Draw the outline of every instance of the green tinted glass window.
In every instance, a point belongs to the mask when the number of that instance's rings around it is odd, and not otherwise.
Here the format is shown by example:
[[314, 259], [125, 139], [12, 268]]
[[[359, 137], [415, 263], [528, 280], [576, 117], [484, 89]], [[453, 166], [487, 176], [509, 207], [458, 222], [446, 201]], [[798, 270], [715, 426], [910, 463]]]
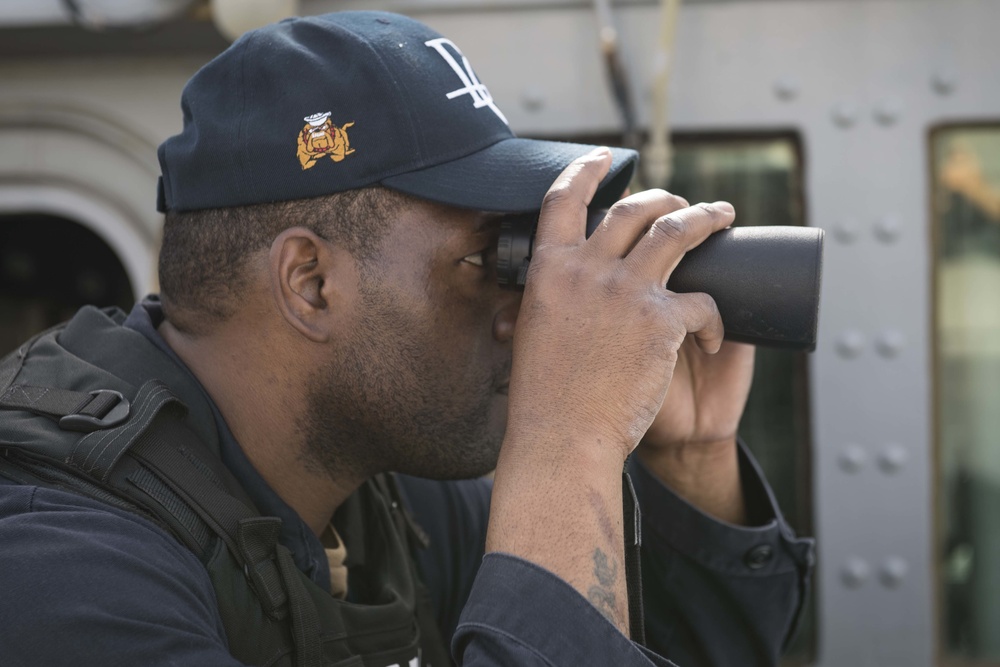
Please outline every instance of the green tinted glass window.
[[[737, 225], [803, 225], [801, 160], [794, 136], [740, 138], [683, 136], [675, 138], [674, 172], [669, 189], [693, 202], [723, 200], [731, 202], [737, 211]], [[764, 468], [788, 520], [800, 534], [811, 534], [808, 482], [810, 478], [808, 416], [805, 375], [806, 354], [760, 348], [757, 352], [754, 385], [741, 428], [741, 434]]]
[[[804, 225], [802, 160], [795, 135], [755, 136], [674, 136], [674, 170], [669, 189], [692, 202], [726, 200], [733, 204], [737, 213], [737, 225]], [[788, 521], [799, 535], [812, 535], [810, 482], [811, 473], [806, 354], [758, 347], [753, 386], [739, 432], [763, 467]], [[785, 657], [786, 664], [807, 664], [814, 653], [813, 600], [797, 638]]]
[[1000, 664], [1000, 444], [997, 440], [1000, 435], [1000, 126], [948, 127], [935, 132], [932, 139], [936, 320], [935, 356], [938, 466], [938, 556], [942, 609], [942, 650], [948, 658], [970, 659], [977, 664]]

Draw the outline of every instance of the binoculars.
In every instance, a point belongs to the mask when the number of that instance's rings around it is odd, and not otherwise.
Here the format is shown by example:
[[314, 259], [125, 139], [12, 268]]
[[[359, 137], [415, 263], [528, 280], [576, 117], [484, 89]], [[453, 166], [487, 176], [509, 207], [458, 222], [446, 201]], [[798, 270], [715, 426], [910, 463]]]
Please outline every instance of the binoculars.
[[[810, 351], [815, 350], [816, 344], [824, 235], [822, 229], [785, 226], [751, 226], [730, 228], [715, 233], [684, 256], [668, 280], [665, 288], [678, 293], [703, 292], [713, 296], [725, 327], [725, 339], [763, 346]], [[502, 220], [498, 248], [497, 269], [499, 285], [512, 289], [523, 289], [532, 253], [538, 216], [520, 216]], [[595, 209], [588, 214], [587, 233], [588, 238], [606, 216], [607, 209]]]

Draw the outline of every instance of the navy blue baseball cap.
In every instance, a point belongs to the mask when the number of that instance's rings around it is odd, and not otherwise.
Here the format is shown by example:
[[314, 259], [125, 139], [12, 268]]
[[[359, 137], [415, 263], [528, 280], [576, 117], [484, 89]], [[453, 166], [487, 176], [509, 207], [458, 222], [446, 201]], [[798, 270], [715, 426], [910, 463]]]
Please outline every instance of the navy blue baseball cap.
[[[425, 25], [401, 15], [363, 11], [290, 19], [247, 33], [195, 74], [182, 94], [183, 132], [164, 141], [158, 152], [162, 172], [157, 209], [181, 211], [309, 198], [377, 184], [421, 198], [463, 208], [513, 213], [537, 210], [554, 179], [572, 160], [590, 151], [594, 146], [518, 138], [458, 47]], [[613, 164], [593, 204], [610, 206], [627, 186], [638, 156], [634, 151], [612, 148]]]

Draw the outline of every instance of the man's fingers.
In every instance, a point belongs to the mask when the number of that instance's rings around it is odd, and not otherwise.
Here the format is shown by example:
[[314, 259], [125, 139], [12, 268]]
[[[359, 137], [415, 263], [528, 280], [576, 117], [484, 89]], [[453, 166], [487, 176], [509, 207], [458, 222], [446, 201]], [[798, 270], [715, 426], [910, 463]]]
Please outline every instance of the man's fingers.
[[585, 235], [586, 209], [611, 165], [611, 151], [602, 146], [575, 160], [563, 170], [549, 189], [543, 200], [536, 235], [536, 246], [575, 244], [583, 240]]
[[595, 251], [601, 255], [621, 258], [626, 256], [654, 220], [662, 216], [689, 207], [689, 203], [683, 198], [660, 189], [652, 189], [629, 196], [620, 200], [611, 207], [601, 224], [596, 229], [588, 242]]
[[732, 205], [727, 202], [716, 202], [712, 204], [703, 203], [665, 215], [655, 220], [650, 228], [628, 256], [628, 261], [634, 264], [637, 269], [646, 275], [653, 276], [663, 284], [686, 252], [700, 244], [711, 234], [729, 226], [735, 220], [735, 213]]
[[694, 335], [698, 346], [705, 352], [711, 354], [718, 352], [723, 342], [724, 332], [723, 323], [717, 305], [712, 297], [704, 293], [695, 293], [677, 294], [670, 294], [670, 300], [680, 323], [686, 330], [688, 334]]

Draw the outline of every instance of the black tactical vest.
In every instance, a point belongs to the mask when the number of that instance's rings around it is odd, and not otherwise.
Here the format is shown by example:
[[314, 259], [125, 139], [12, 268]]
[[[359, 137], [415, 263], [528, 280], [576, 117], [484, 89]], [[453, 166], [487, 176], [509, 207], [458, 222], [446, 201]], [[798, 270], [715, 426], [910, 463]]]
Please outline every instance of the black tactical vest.
[[125, 314], [116, 310], [101, 311], [90, 307], [82, 309], [69, 323], [37, 336], [0, 361], [0, 474], [21, 483], [72, 491], [139, 514], [170, 532], [202, 561], [212, 581], [232, 655], [250, 665], [404, 667], [451, 665], [410, 552], [410, 539], [420, 539], [420, 532], [405, 514], [392, 476], [376, 476], [348, 500], [364, 520], [369, 605], [336, 600], [295, 567], [289, 550], [277, 542], [282, 520], [261, 515], [219, 458], [216, 427], [207, 399], [192, 379], [138, 332], [120, 326]]

